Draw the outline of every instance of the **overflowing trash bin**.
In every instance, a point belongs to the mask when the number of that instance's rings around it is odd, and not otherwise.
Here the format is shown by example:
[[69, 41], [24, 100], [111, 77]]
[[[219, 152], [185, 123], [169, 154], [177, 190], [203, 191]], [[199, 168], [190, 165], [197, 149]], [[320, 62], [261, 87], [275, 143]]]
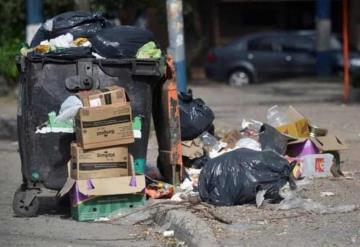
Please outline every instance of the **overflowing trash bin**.
[[[281, 190], [288, 185], [290, 189], [296, 189], [296, 180], [316, 177], [341, 176], [339, 151], [348, 148], [341, 138], [313, 124], [291, 105], [285, 112], [277, 106], [270, 107], [266, 113], [267, 123], [244, 119], [240, 126], [220, 137], [215, 133], [214, 121], [215, 114], [203, 99], [194, 97], [191, 90], [186, 93], [178, 93], [176, 87], [175, 68], [158, 47], [153, 34], [147, 30], [126, 26], [112, 26], [102, 15], [85, 12], [69, 12], [57, 16], [45, 22], [38, 31], [29, 47], [23, 47], [18, 62], [20, 72], [19, 97], [17, 118], [23, 183], [14, 195], [13, 207], [16, 216], [35, 216], [39, 207], [38, 196], [44, 188], [59, 191], [58, 196], [70, 196], [72, 217], [79, 221], [94, 220], [145, 205], [147, 196], [153, 199], [164, 198], [179, 202], [193, 196], [205, 203], [221, 206], [227, 206], [254, 203], [260, 205], [263, 200], [276, 204], [284, 199]], [[152, 113], [159, 147], [158, 168], [145, 166]], [[179, 172], [179, 181], [170, 178]]]
[[[165, 82], [165, 56], [157, 49], [154, 59], [151, 48], [149, 57], [140, 59], [136, 57], [138, 49], [142, 51], [143, 57], [150, 49], [140, 49], [147, 43], [154, 40], [151, 33], [138, 28], [121, 26], [113, 28], [101, 15], [84, 12], [70, 12], [55, 17], [45, 22], [38, 32], [29, 48], [23, 48], [17, 64], [20, 71], [18, 115], [19, 150], [22, 164], [23, 183], [15, 194], [13, 205], [16, 214], [22, 216], [35, 216], [38, 208], [37, 196], [43, 187], [53, 190], [60, 190], [64, 185], [68, 176], [67, 162], [71, 159], [71, 145], [77, 138], [83, 149], [98, 148], [101, 142], [113, 145], [129, 144], [129, 153], [133, 158], [134, 171], [138, 174], [144, 174], [146, 162], [147, 145], [149, 136], [151, 115], [153, 110], [152, 99], [154, 89]], [[128, 37], [126, 46], [114, 46], [120, 52], [116, 54], [112, 53], [111, 58], [106, 57], [107, 44], [122, 43]], [[103, 120], [96, 118], [106, 115], [109, 123], [119, 122], [122, 134], [107, 128]], [[123, 34], [117, 39], [113, 35], [111, 42], [106, 40], [107, 36], [100, 38], [102, 29], [105, 33], [109, 28], [113, 33], [117, 30]], [[91, 132], [88, 128], [90, 124], [103, 126], [101, 131]], [[124, 101], [129, 108], [116, 106], [116, 100]], [[109, 104], [106, 110], [100, 109], [104, 103]], [[79, 112], [74, 119], [70, 117]], [[112, 86], [118, 86], [115, 92]], [[95, 43], [95, 39], [103, 44]], [[84, 110], [88, 106], [92, 110]], [[79, 133], [83, 134], [76, 138]]]

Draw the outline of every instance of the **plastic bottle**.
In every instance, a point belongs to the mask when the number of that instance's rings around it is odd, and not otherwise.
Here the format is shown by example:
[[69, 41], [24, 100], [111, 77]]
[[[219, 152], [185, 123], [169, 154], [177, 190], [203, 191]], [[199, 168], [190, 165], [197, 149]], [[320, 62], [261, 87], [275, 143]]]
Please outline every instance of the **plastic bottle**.
[[314, 154], [302, 156], [303, 160], [301, 164], [301, 175], [305, 177], [326, 177], [331, 175], [331, 174], [330, 170], [333, 163], [334, 156], [331, 154], [326, 153], [322, 154]]
[[267, 110], [267, 120], [268, 124], [273, 125], [271, 126], [277, 127], [289, 123], [289, 120], [284, 112], [281, 112], [278, 106], [276, 105], [273, 106]]

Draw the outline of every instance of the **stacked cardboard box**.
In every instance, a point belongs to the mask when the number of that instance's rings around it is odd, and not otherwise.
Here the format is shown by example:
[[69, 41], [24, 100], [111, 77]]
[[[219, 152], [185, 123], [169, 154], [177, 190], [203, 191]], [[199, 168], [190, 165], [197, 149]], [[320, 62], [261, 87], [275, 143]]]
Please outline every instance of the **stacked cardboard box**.
[[117, 210], [121, 209], [125, 211], [140, 205], [144, 205], [145, 199], [144, 195], [145, 183], [145, 179], [143, 175], [135, 176], [135, 172], [128, 151], [128, 145], [134, 142], [132, 123], [131, 107], [124, 89], [116, 86], [112, 86], [101, 90], [94, 90], [83, 92], [77, 94], [85, 107], [80, 108], [75, 119], [77, 141], [71, 144], [71, 161], [68, 166], [69, 172], [69, 178], [60, 195], [70, 191], [70, 199], [72, 206], [72, 217], [78, 221], [93, 220], [100, 217], [105, 217]]

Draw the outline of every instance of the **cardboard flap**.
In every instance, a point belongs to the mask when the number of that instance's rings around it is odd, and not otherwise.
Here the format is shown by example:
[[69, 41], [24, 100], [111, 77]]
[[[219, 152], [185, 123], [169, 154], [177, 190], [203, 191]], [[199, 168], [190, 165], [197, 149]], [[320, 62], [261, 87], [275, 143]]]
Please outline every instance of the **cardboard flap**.
[[[77, 180], [77, 184], [80, 192], [85, 195], [89, 196], [92, 195], [96, 196], [105, 195], [109, 195], [128, 194], [142, 192], [145, 188], [145, 179], [144, 175], [139, 175], [135, 177], [137, 183], [133, 183], [131, 176], [121, 177], [101, 178], [95, 179], [81, 180]], [[130, 183], [134, 184], [132, 185], [131, 187]]]
[[[294, 140], [293, 138], [291, 142], [290, 140], [288, 143], [288, 145], [291, 145], [304, 143], [310, 138], [301, 138]], [[288, 135], [287, 136], [288, 138]]]
[[346, 144], [338, 137], [334, 135], [325, 135], [327, 136], [317, 137], [310, 138], [313, 142], [320, 150], [325, 151], [332, 151], [343, 150], [348, 148]]
[[58, 197], [62, 197], [68, 193], [72, 188], [75, 183], [75, 180], [69, 177], [66, 181], [63, 187], [62, 188], [57, 194]]

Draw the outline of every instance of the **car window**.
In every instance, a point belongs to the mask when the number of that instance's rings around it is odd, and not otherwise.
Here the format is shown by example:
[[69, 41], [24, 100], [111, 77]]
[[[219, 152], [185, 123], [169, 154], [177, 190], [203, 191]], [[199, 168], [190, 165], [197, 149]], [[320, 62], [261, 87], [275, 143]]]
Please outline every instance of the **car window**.
[[248, 42], [248, 50], [255, 51], [271, 51], [273, 50], [273, 46], [271, 41], [272, 40], [267, 37], [260, 37], [253, 39]]
[[287, 52], [310, 52], [315, 50], [315, 44], [314, 40], [310, 39], [310, 38], [298, 35], [289, 35], [284, 38], [282, 44], [282, 51]]

